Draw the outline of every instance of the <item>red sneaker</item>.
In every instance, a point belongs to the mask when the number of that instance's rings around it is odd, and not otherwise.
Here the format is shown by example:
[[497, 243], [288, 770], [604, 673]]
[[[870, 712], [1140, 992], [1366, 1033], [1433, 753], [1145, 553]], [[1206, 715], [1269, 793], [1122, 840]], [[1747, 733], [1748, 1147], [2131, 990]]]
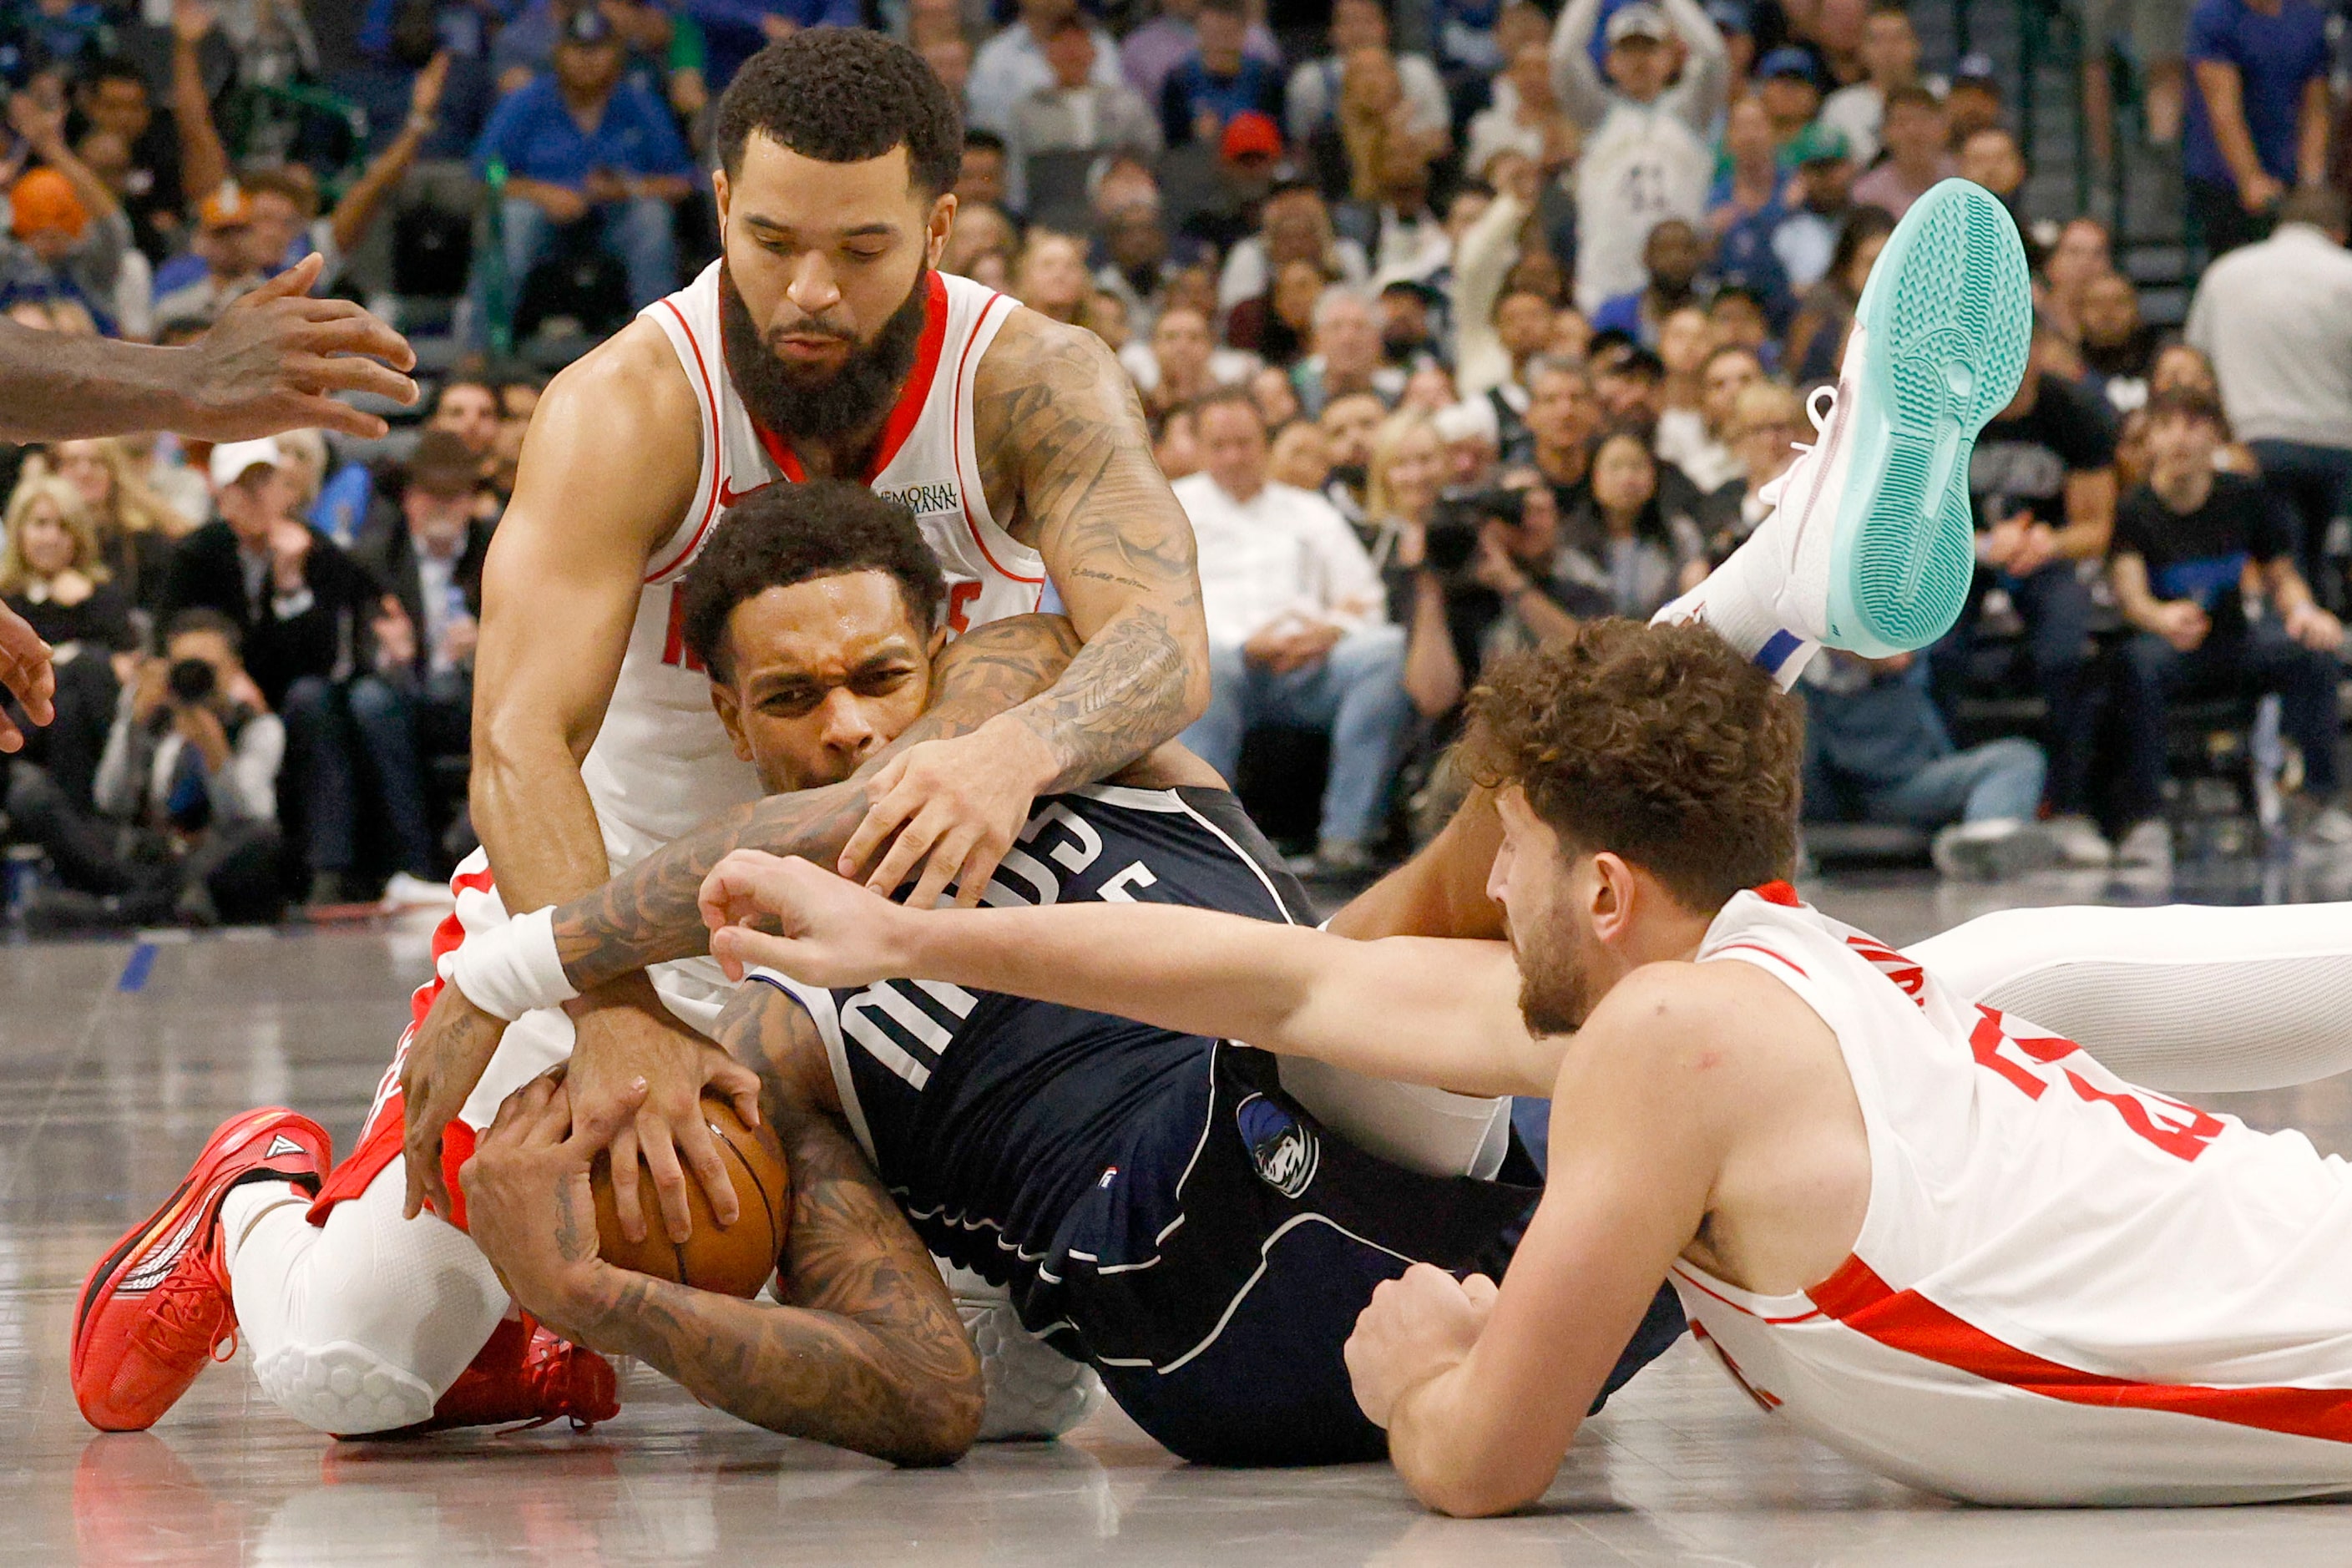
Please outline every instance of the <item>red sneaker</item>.
[[521, 1424], [539, 1426], [567, 1416], [575, 1429], [584, 1431], [616, 1415], [619, 1408], [614, 1371], [604, 1356], [562, 1339], [526, 1317], [502, 1322], [483, 1349], [436, 1404], [431, 1419], [402, 1432], [425, 1433], [459, 1427]]
[[236, 1321], [221, 1257], [218, 1218], [222, 1199], [232, 1186], [251, 1179], [288, 1181], [314, 1191], [331, 1163], [331, 1139], [318, 1124], [290, 1110], [268, 1107], [235, 1116], [214, 1132], [186, 1179], [158, 1210], [129, 1232], [92, 1269], [77, 1305], [69, 1369], [75, 1395], [85, 1418], [102, 1430], [142, 1430], [154, 1424], [184, 1394], [208, 1362], [235, 1352]]

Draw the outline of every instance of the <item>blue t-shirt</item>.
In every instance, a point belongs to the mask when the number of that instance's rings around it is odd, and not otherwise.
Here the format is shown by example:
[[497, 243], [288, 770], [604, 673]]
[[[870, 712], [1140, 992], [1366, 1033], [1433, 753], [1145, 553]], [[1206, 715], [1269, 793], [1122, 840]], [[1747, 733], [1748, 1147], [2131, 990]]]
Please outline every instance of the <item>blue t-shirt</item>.
[[694, 167], [667, 107], [634, 78], [624, 79], [613, 92], [593, 132], [584, 132], [565, 105], [552, 75], [543, 75], [503, 100], [494, 110], [474, 152], [477, 174], [484, 173], [493, 156], [503, 160], [509, 174], [579, 190], [592, 172], [601, 169], [623, 175], [692, 175]]
[[[2325, 74], [2327, 62], [2324, 12], [2307, 0], [2285, 0], [2278, 16], [2268, 16], [2239, 0], [2200, 0], [2190, 14], [2186, 50], [2193, 76], [2196, 62], [2211, 61], [2231, 65], [2240, 72], [2244, 117], [2261, 165], [2273, 177], [2290, 184], [2295, 182], [2299, 111], [2308, 82]], [[2188, 98], [2184, 142], [2186, 171], [2192, 179], [2234, 184], [2234, 178], [2216, 142], [2203, 95], [2192, 79]]]

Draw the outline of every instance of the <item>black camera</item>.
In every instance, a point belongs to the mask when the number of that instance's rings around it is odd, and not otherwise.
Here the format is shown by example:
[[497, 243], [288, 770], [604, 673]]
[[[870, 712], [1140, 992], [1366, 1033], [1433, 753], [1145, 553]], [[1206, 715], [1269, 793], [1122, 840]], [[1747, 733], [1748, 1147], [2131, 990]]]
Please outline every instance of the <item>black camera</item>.
[[1425, 531], [1425, 559], [1431, 570], [1447, 581], [1463, 578], [1475, 556], [1481, 533], [1489, 522], [1499, 521], [1516, 530], [1524, 521], [1524, 490], [1496, 489], [1447, 494], [1439, 497]]
[[203, 658], [190, 658], [175, 661], [169, 668], [166, 683], [173, 699], [183, 706], [196, 706], [205, 703], [213, 697], [217, 688], [216, 673], [212, 664]]

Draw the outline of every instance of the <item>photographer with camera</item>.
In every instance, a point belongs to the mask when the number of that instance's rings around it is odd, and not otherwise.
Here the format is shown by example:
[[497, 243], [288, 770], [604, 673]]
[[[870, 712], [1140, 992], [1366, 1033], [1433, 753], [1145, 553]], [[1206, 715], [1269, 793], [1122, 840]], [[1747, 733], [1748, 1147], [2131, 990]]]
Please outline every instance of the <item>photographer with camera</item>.
[[1523, 467], [1507, 471], [1494, 489], [1437, 497], [1415, 550], [1405, 552], [1412, 573], [1412, 606], [1405, 664], [1407, 690], [1437, 740], [1447, 738], [1463, 697], [1481, 669], [1494, 658], [1538, 646], [1574, 630], [1579, 614], [1607, 614], [1606, 605], [1588, 598], [1580, 605], [1555, 576], [1560, 518], [1555, 490], [1539, 469]]
[[40, 810], [18, 820], [19, 830], [50, 855], [64, 886], [39, 893], [26, 911], [28, 921], [50, 929], [179, 922], [201, 925], [274, 921], [280, 905], [276, 790], [286, 731], [241, 662], [239, 628], [218, 612], [192, 608], [169, 623], [163, 657], [145, 658], [121, 695], [95, 780], [92, 816], [59, 795], [43, 797]]

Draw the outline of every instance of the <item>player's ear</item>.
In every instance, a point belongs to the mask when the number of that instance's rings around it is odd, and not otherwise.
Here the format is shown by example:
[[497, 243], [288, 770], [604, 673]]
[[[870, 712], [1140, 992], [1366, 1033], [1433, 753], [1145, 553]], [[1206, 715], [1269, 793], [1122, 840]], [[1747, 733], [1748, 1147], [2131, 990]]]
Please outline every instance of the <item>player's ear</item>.
[[951, 192], [944, 193], [935, 200], [926, 223], [926, 247], [927, 265], [934, 268], [939, 268], [948, 239], [951, 234], [954, 216], [957, 209], [957, 197]]
[[1601, 850], [1590, 858], [1589, 883], [1579, 891], [1589, 900], [1588, 910], [1596, 937], [1604, 944], [1613, 944], [1622, 940], [1630, 931], [1639, 894], [1633, 868], [1614, 853]]
[[731, 683], [713, 678], [709, 684], [712, 705], [716, 714], [729, 736], [735, 754], [739, 760], [748, 763], [755, 761], [742, 728], [740, 700]]
[[927, 647], [927, 658], [935, 664], [947, 647], [951, 630], [943, 624], [933, 631]]
[[730, 202], [731, 187], [728, 174], [724, 167], [715, 168], [711, 177], [718, 220], [718, 229], [721, 239], [723, 251], [727, 220]]

